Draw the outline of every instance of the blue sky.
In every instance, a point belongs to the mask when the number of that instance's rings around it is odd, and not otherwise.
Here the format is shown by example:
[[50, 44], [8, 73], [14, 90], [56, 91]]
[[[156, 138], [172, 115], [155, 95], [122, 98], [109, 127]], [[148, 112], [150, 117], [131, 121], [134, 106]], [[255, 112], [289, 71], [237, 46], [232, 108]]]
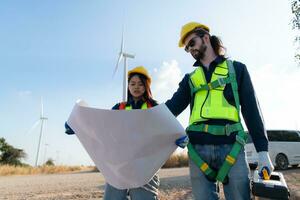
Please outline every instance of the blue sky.
[[[294, 61], [295, 46], [293, 42], [296, 32], [291, 29], [291, 16], [290, 2], [285, 0], [245, 1], [247, 0], [211, 1], [133, 1], [92, 0], [88, 1], [71, 0], [55, 1], [46, 0], [42, 1], [0, 1], [0, 47], [0, 96], [1, 100], [0, 109], [0, 137], [4, 137], [11, 145], [24, 149], [29, 157], [24, 161], [32, 165], [35, 159], [39, 130], [38, 128], [28, 131], [33, 124], [39, 117], [41, 96], [43, 96], [45, 116], [49, 118], [45, 125], [40, 157], [41, 161], [49, 157], [55, 159], [58, 164], [93, 164], [76, 136], [65, 136], [63, 124], [68, 117], [76, 100], [80, 97], [93, 106], [110, 109], [113, 105], [121, 100], [122, 90], [122, 68], [113, 79], [112, 75], [119, 52], [123, 24], [125, 24], [125, 50], [136, 55], [135, 60], [129, 60], [129, 69], [141, 64], [147, 67], [154, 79], [152, 87], [155, 98], [163, 102], [171, 96], [184, 74], [192, 71], [193, 58], [177, 46], [181, 26], [190, 21], [197, 21], [207, 24], [211, 29], [211, 33], [220, 37], [227, 48], [227, 55], [246, 64], [251, 75], [262, 110], [267, 128], [273, 129], [280, 128], [294, 129], [300, 127], [300, 122], [298, 118], [299, 109], [300, 69]], [[184, 112], [178, 119], [185, 126], [188, 120], [188, 112]]]

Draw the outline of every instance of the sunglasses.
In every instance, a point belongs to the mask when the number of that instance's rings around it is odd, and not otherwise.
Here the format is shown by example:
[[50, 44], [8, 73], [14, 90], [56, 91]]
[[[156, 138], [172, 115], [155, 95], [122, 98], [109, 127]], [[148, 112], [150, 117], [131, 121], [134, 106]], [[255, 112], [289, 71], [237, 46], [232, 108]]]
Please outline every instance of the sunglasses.
[[196, 42], [196, 38], [199, 36], [196, 36], [192, 38], [185, 47], [185, 51], [188, 52], [189, 52], [189, 49], [195, 46]]
[[185, 51], [189, 53], [190, 52], [189, 49], [195, 46], [196, 42], [196, 38], [199, 37], [201, 38], [205, 35], [198, 35], [194, 37], [188, 42], [188, 43], [185, 47]]

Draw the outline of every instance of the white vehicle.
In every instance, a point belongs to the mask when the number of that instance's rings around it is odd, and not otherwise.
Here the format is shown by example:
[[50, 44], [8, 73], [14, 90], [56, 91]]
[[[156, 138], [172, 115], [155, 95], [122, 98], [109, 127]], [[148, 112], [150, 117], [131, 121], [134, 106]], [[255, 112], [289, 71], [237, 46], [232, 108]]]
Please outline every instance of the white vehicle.
[[[292, 167], [297, 167], [300, 162], [300, 132], [293, 130], [267, 130], [267, 134], [269, 139], [269, 153], [272, 163], [277, 169], [286, 170], [290, 164]], [[250, 168], [256, 168], [258, 161], [258, 155], [253, 144], [251, 137], [249, 135], [247, 143], [245, 147], [247, 158]]]

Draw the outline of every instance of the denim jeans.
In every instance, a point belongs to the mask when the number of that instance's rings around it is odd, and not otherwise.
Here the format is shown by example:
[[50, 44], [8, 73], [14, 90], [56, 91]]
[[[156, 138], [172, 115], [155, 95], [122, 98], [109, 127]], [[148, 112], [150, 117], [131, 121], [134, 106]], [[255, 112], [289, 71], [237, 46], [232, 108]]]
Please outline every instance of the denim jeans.
[[[228, 175], [229, 181], [227, 184], [223, 185], [225, 197], [228, 200], [250, 200], [250, 190], [249, 169], [248, 164], [246, 160], [244, 147], [239, 154], [236, 162], [230, 170]], [[195, 164], [190, 158], [189, 161], [190, 171], [190, 175], [192, 186], [192, 191], [193, 195], [196, 200], [215, 200], [219, 199], [219, 191], [218, 182], [214, 182], [210, 181], [206, 178], [204, 174]], [[194, 145], [195, 149], [202, 159], [212, 168], [218, 170], [224, 162], [225, 158], [230, 151], [233, 145], [231, 144], [224, 144], [222, 145]]]
[[105, 187], [105, 189], [104, 200], [127, 200], [129, 199], [128, 195], [129, 195], [131, 200], [156, 200], [158, 199], [158, 195], [159, 179], [157, 175], [153, 175], [155, 176], [149, 181], [149, 183], [141, 187], [121, 190], [114, 187], [107, 183]]

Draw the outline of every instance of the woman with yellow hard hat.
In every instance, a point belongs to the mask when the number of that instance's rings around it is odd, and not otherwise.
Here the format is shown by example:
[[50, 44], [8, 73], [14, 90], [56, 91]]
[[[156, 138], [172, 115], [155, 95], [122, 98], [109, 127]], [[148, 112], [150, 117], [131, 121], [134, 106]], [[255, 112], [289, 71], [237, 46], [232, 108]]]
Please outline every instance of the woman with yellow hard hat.
[[[126, 102], [121, 102], [116, 104], [112, 109], [117, 110], [122, 110], [143, 109], [147, 109], [157, 105], [157, 102], [153, 99], [150, 87], [151, 83], [151, 78], [146, 69], [142, 66], [138, 66], [128, 72], [128, 93]], [[122, 189], [118, 189], [107, 183], [105, 189], [104, 200], [122, 200], [127, 199], [127, 195], [129, 195], [131, 200], [154, 200], [158, 199], [158, 193], [159, 179], [157, 175], [153, 175], [155, 176], [145, 185], [141, 187], [136, 188]]]

